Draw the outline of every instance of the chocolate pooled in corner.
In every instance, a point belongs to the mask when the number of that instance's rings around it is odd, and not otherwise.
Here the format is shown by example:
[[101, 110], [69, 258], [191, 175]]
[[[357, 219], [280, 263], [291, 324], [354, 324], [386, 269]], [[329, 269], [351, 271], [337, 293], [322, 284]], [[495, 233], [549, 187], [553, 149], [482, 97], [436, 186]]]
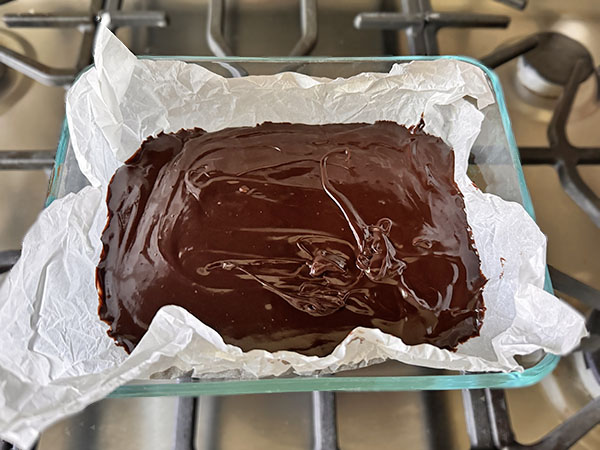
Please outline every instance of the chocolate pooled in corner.
[[454, 153], [441, 139], [425, 134], [420, 126], [411, 130], [390, 121], [371, 124], [307, 125], [269, 122], [255, 127], [232, 128], [210, 133], [195, 129], [149, 138], [115, 174], [108, 188], [108, 222], [102, 236], [103, 250], [97, 273], [100, 318], [110, 325], [109, 335], [130, 352], [140, 340], [162, 305], [179, 305], [221, 334], [225, 341], [245, 349], [294, 350], [307, 355], [326, 355], [356, 327], [375, 327], [400, 338], [407, 344], [429, 343], [449, 350], [479, 333], [485, 309], [481, 292], [486, 281], [467, 221], [463, 196], [454, 181]]

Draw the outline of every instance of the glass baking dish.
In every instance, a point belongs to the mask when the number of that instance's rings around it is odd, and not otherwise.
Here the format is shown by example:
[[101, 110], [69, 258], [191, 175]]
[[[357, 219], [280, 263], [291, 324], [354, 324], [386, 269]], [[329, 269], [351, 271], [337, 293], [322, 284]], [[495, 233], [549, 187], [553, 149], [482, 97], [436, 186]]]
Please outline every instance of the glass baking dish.
[[[170, 380], [139, 380], [120, 387], [112, 393], [110, 397], [219, 395], [261, 393], [315, 391], [372, 391], [439, 390], [473, 388], [511, 388], [528, 386], [539, 381], [553, 370], [559, 361], [559, 356], [541, 353], [523, 357], [521, 362], [525, 368], [524, 372], [498, 373], [467, 373], [418, 367], [391, 361], [368, 367], [341, 372], [332, 375], [305, 377], [292, 376], [262, 379], [200, 379], [182, 378]], [[483, 110], [485, 116], [480, 134], [471, 151], [468, 174], [482, 191], [493, 193], [507, 200], [519, 202], [533, 218], [533, 208], [525, 182], [501, 87], [497, 76], [489, 69], [473, 59], [458, 56], [331, 58], [312, 57], [294, 58], [195, 57], [179, 56], [157, 57], [142, 57], [157, 60], [178, 60], [201, 65], [216, 73], [229, 77], [247, 73], [253, 75], [275, 74], [284, 71], [294, 71], [318, 77], [347, 77], [363, 72], [388, 72], [393, 64], [404, 64], [414, 60], [452, 59], [464, 61], [483, 70], [497, 101]], [[46, 204], [71, 192], [76, 192], [88, 183], [80, 171], [70, 142], [68, 126], [65, 119], [57, 150], [54, 170], [51, 178]], [[553, 293], [549, 278], [547, 275], [545, 289]]]

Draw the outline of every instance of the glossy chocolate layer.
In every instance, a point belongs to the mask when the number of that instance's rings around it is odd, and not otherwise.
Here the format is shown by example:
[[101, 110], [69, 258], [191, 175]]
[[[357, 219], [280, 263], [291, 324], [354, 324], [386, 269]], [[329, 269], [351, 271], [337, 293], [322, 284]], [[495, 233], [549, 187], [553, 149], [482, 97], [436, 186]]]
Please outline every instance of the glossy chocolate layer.
[[139, 341], [162, 305], [175, 304], [183, 307], [221, 334], [225, 341], [245, 349], [292, 350], [311, 355], [327, 355], [355, 326], [375, 327], [399, 337], [407, 344], [430, 343], [450, 350], [479, 332], [485, 310], [481, 291], [485, 282], [464, 211], [464, 200], [453, 179], [454, 153], [441, 139], [387, 121], [370, 124], [332, 124], [317, 126], [269, 122], [255, 127], [233, 128], [211, 133], [196, 129], [149, 138], [132, 158], [113, 175], [108, 194], [109, 221], [102, 236], [103, 252], [97, 271], [101, 319], [110, 324], [109, 335], [130, 352]]

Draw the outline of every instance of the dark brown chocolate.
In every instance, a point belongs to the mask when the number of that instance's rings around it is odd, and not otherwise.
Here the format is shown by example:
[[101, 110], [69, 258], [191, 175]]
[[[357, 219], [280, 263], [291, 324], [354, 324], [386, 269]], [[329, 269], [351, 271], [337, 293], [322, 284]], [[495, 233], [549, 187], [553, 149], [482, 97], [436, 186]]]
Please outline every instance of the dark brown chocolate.
[[407, 344], [429, 343], [449, 350], [479, 333], [485, 311], [482, 292], [485, 280], [466, 218], [463, 197], [454, 181], [454, 153], [441, 139], [389, 122], [370, 124], [331, 124], [319, 126], [269, 122], [255, 127], [231, 128], [209, 134], [197, 128], [147, 139], [128, 162], [116, 171], [108, 189], [108, 222], [102, 236], [103, 250], [97, 273], [100, 318], [110, 325], [109, 335], [130, 352], [141, 339], [157, 311], [164, 305], [180, 305], [221, 334], [226, 342], [245, 349], [292, 350], [309, 355], [327, 355], [355, 326], [374, 327], [401, 338]]

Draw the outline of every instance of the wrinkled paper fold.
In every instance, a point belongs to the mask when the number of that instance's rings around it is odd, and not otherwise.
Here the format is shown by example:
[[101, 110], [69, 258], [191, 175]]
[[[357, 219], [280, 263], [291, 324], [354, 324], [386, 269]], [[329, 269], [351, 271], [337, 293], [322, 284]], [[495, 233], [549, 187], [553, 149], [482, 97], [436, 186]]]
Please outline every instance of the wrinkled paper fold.
[[[420, 61], [394, 66], [389, 74], [365, 73], [346, 79], [331, 80], [292, 73], [225, 79], [197, 65], [171, 61], [139, 60], [105, 28], [101, 30], [96, 41], [95, 65], [78, 80], [67, 94], [67, 116], [72, 144], [81, 170], [92, 185], [55, 201], [44, 210], [23, 241], [23, 254], [0, 288], [0, 437], [23, 447], [31, 446], [40, 431], [63, 416], [75, 413], [130, 380], [149, 377], [158, 373], [181, 373], [192, 370], [196, 376], [221, 375], [257, 377], [290, 373], [304, 374], [325, 373], [389, 359], [431, 367], [475, 371], [499, 371], [522, 370], [513, 357], [541, 349], [558, 355], [571, 351], [586, 333], [583, 318], [574, 310], [542, 289], [545, 272], [546, 239], [522, 207], [476, 189], [466, 175], [469, 150], [480, 132], [483, 115], [479, 110], [495, 101], [482, 71], [473, 65], [455, 60]], [[266, 121], [314, 124], [390, 120], [410, 127], [423, 116], [427, 133], [439, 136], [456, 150], [455, 178], [465, 197], [467, 215], [488, 281], [483, 294], [487, 309], [481, 334], [451, 352], [428, 345], [407, 346], [399, 339], [375, 329], [356, 328], [331, 355], [318, 359], [291, 352], [242, 351], [224, 343], [220, 335], [179, 307], [169, 305], [160, 310], [142, 341], [129, 356], [106, 335], [107, 327], [97, 316], [98, 298], [95, 286], [95, 269], [101, 250], [100, 236], [106, 222], [105, 190], [115, 170], [151, 135], [196, 127], [211, 131], [234, 126], [251, 126]], [[464, 97], [476, 99], [475, 105]]]

